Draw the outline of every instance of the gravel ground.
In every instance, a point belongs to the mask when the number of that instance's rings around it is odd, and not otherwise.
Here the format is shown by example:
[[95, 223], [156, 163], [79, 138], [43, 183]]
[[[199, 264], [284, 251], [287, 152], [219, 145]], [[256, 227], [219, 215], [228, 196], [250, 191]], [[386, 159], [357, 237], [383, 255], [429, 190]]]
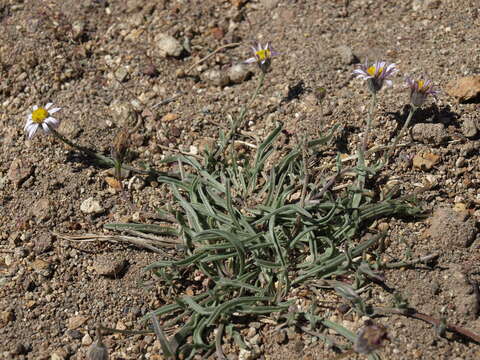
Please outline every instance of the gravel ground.
[[[120, 242], [67, 240], [62, 235], [111, 234], [102, 227], [112, 221], [153, 222], [156, 208], [169, 202], [165, 187], [140, 175], [125, 173], [124, 191], [118, 191], [109, 169], [96, 166], [50, 135], [38, 134], [28, 141], [23, 128], [32, 106], [52, 102], [63, 109], [54, 115], [62, 121], [58, 131], [78, 143], [108, 154], [120, 129], [129, 129], [131, 140], [131, 164], [146, 163], [164, 171], [173, 169], [160, 160], [179, 151], [196, 154], [216, 140], [220, 129], [227, 130], [229, 115], [237, 114], [255, 88], [259, 72], [255, 66], [238, 65], [251, 55], [251, 40], [270, 41], [281, 54], [274, 59], [263, 90], [249, 110], [242, 140], [256, 145], [281, 121], [285, 126], [278, 148], [287, 147], [303, 132], [318, 134], [340, 124], [334, 145], [315, 161], [327, 173], [333, 171], [337, 150], [346, 156], [353, 155], [363, 131], [370, 98], [366, 85], [351, 74], [358, 62], [381, 60], [396, 63], [400, 71], [391, 88], [382, 88], [368, 147], [388, 144], [406, 120], [409, 96], [403, 80], [405, 75], [427, 75], [441, 91], [436, 100], [430, 98], [413, 117], [411, 128], [413, 143], [401, 147], [371, 187], [380, 193], [397, 186], [400, 195], [415, 194], [429, 215], [418, 220], [380, 219], [372, 224], [369, 232], [388, 231], [383, 256], [391, 262], [439, 253], [436, 265], [384, 271], [385, 284], [408, 299], [410, 305], [418, 311], [480, 333], [478, 282], [480, 278], [480, 243], [477, 236], [480, 217], [479, 123], [480, 65], [480, 12], [477, 0], [412, 0], [386, 1], [364, 0], [125, 0], [57, 1], [0, 0], [0, 98], [1, 104], [0, 165], [0, 359], [84, 359], [95, 336], [96, 324], [119, 329], [140, 329], [142, 315], [166, 302], [172, 290], [161, 285], [143, 268], [161, 256]], [[377, 320], [386, 327], [391, 341], [379, 353], [387, 359], [479, 359], [479, 345], [451, 333], [441, 338], [432, 325], [417, 319], [391, 315]], [[341, 358], [315, 337], [289, 328], [278, 331], [266, 321], [245, 325], [244, 335], [253, 342], [249, 351], [227, 344], [224, 350], [229, 359]], [[103, 337], [112, 359], [162, 359], [160, 346], [153, 335], [114, 334]], [[337, 310], [341, 300], [330, 294], [324, 299], [333, 310], [330, 317], [355, 332], [366, 320]], [[372, 305], [390, 306], [394, 294], [378, 286], [371, 289]], [[324, 88], [327, 96], [320, 103], [317, 88]], [[467, 83], [455, 81], [468, 76], [477, 76]]]

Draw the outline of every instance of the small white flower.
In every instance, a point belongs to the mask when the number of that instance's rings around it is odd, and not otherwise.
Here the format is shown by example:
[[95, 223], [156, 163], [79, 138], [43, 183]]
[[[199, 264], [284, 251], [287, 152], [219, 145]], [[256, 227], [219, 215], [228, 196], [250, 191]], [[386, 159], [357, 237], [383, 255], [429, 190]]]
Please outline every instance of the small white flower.
[[413, 106], [417, 107], [421, 107], [425, 101], [428, 95], [432, 95], [434, 98], [439, 92], [439, 90], [434, 89], [433, 83], [428, 79], [423, 78], [423, 79], [416, 80], [407, 76], [406, 81], [407, 85], [410, 89], [410, 101]]
[[51, 133], [50, 128], [55, 129], [59, 127], [61, 121], [51, 116], [53, 114], [62, 109], [60, 108], [51, 108], [54, 103], [48, 103], [43, 107], [33, 106], [33, 111], [28, 115], [26, 124], [24, 129], [27, 133], [28, 140], [34, 136], [40, 126], [45, 133]]
[[254, 56], [249, 58], [243, 62], [247, 64], [257, 63], [262, 71], [265, 72], [267, 71], [271, 63], [271, 59], [276, 56], [281, 55], [271, 47], [270, 43], [267, 42], [265, 46], [262, 46], [259, 42], [254, 42], [251, 48], [253, 52]]
[[378, 92], [382, 88], [384, 84], [388, 86], [392, 86], [392, 81], [388, 79], [397, 73], [398, 71], [395, 64], [382, 61], [376, 61], [370, 66], [366, 60], [365, 64], [360, 64], [357, 69], [352, 72], [356, 77], [367, 81], [368, 86], [370, 91], [374, 93]]

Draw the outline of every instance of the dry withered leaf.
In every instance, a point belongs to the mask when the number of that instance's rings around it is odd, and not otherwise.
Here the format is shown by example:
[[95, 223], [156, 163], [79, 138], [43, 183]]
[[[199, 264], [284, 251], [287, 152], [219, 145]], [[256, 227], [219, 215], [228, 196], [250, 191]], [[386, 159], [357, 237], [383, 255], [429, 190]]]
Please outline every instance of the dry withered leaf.
[[117, 161], [121, 163], [122, 163], [128, 150], [129, 144], [130, 143], [129, 139], [130, 135], [127, 129], [121, 129], [116, 135], [113, 142], [112, 149], [112, 157]]
[[215, 27], [210, 30], [211, 35], [215, 38], [215, 39], [220, 40], [225, 36], [225, 31], [220, 27]]
[[419, 155], [421, 154], [416, 154], [413, 159], [413, 167], [416, 168], [423, 170], [429, 170], [440, 161], [440, 155], [435, 154], [431, 153], [426, 153], [428, 154]]
[[179, 118], [180, 116], [178, 114], [172, 113], [167, 113], [162, 117], [161, 121], [166, 122], [170, 122], [175, 120]]
[[121, 191], [122, 189], [122, 184], [119, 180], [114, 177], [106, 177], [105, 180], [108, 185], [112, 188], [117, 191]]
[[243, 5], [247, 3], [248, 0], [230, 0], [230, 3], [238, 8], [242, 7]]

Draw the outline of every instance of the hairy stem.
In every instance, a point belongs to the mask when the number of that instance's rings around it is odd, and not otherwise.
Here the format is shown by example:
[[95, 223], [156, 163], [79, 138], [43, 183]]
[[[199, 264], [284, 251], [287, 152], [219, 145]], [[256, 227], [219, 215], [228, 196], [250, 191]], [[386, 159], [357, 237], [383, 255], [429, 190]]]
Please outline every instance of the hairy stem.
[[363, 141], [358, 147], [358, 158], [357, 165], [359, 172], [357, 179], [357, 185], [359, 190], [354, 196], [352, 202], [352, 208], [357, 209], [360, 205], [362, 198], [362, 192], [365, 186], [366, 177], [365, 170], [365, 154], [367, 149], [368, 141], [369, 134], [371, 129], [371, 125], [373, 121], [373, 116], [377, 101], [377, 97], [376, 92], [372, 92], [372, 99], [368, 115], [366, 128], [364, 136]]
[[369, 134], [370, 134], [372, 124], [373, 120], [374, 111], [376, 107], [377, 101], [377, 96], [376, 92], [373, 92], [372, 95], [372, 102], [371, 102], [367, 120], [366, 128], [363, 140], [362, 148], [361, 148], [364, 154], [367, 151]]
[[394, 263], [388, 263], [384, 265], [383, 264], [383, 268], [390, 269], [404, 267], [411, 266], [420, 263], [425, 263], [439, 257], [440, 255], [439, 253], [435, 253], [433, 254], [428, 255], [409, 261], [402, 261]]
[[[404, 309], [376, 307], [373, 309], [376, 314], [396, 314], [405, 316], [424, 321], [429, 323], [434, 326], [438, 327], [442, 325], [442, 320], [433, 317], [429, 315], [417, 312], [416, 310], [411, 308], [405, 309]], [[447, 322], [445, 325], [446, 329], [445, 330], [460, 334], [480, 344], [480, 335], [475, 333], [474, 332], [459, 326], [451, 324]]]
[[[77, 144], [73, 142], [58, 132], [53, 128], [49, 127], [54, 137], [73, 148], [88, 156], [92, 158], [100, 165], [114, 167], [116, 167], [116, 161], [110, 157], [102, 155], [86, 147]], [[122, 164], [121, 168], [140, 174], [154, 176], [167, 175], [171, 177], [178, 178], [178, 174], [169, 173], [168, 174], [151, 169], [146, 170], [140, 169], [135, 168], [127, 165]]]
[[247, 104], [244, 105], [238, 117], [234, 121], [230, 130], [225, 139], [225, 142], [219, 146], [213, 154], [212, 154], [210, 159], [218, 159], [219, 155], [224, 153], [231, 142], [232, 138], [234, 137], [238, 130], [238, 129], [243, 123], [246, 113], [248, 109], [257, 97], [260, 91], [264, 84], [265, 72], [262, 71], [260, 74], [259, 80], [255, 91], [250, 99]]
[[384, 159], [385, 164], [387, 164], [390, 158], [393, 154], [398, 144], [398, 142], [403, 136], [405, 131], [408, 127], [410, 123], [413, 116], [417, 109], [418, 108], [412, 105], [408, 116], [407, 119], [404, 124], [394, 141], [393, 145], [387, 153]]

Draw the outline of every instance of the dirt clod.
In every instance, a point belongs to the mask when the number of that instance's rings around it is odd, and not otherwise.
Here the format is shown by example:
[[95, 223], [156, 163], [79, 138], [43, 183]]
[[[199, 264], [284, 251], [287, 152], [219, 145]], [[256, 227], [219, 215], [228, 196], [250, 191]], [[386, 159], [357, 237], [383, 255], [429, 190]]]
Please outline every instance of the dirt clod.
[[100, 275], [108, 277], [117, 277], [122, 275], [128, 265], [127, 259], [114, 257], [110, 255], [99, 255], [95, 260], [93, 266], [94, 270]]
[[426, 144], [439, 144], [443, 142], [448, 137], [445, 131], [445, 126], [442, 124], [419, 123], [414, 125], [412, 129], [412, 136], [415, 141], [419, 141]]
[[34, 169], [32, 165], [28, 163], [24, 160], [20, 158], [16, 158], [11, 162], [10, 167], [8, 171], [8, 178], [14, 185], [17, 188], [28, 178], [32, 175]]
[[335, 49], [339, 55], [343, 64], [348, 65], [350, 65], [356, 62], [357, 62], [357, 58], [354, 54], [352, 49], [348, 46], [344, 45], [340, 45], [342, 46], [339, 46]]
[[228, 74], [223, 71], [222, 71], [215, 69], [211, 69], [202, 74], [202, 79], [210, 84], [215, 86], [222, 87], [228, 85], [230, 81]]
[[[352, 74], [358, 63], [385, 61], [398, 64], [399, 72], [378, 94], [365, 164], [375, 166], [406, 119], [410, 95], [403, 77], [427, 75], [440, 91], [435, 101], [430, 95], [415, 113], [411, 125], [414, 142], [406, 135], [379, 177], [368, 176], [366, 198], [373, 200], [387, 196], [415, 200], [428, 214], [439, 208], [449, 209], [446, 215], [435, 212], [430, 225], [422, 218], [381, 218], [366, 227], [375, 232], [386, 231], [385, 252], [378, 259], [367, 251], [361, 261], [408, 261], [440, 252], [436, 267], [429, 263], [385, 271], [386, 284], [406, 297], [410, 305], [423, 313], [445, 318], [480, 334], [480, 323], [469, 316], [471, 295], [463, 279], [454, 274], [449, 264], [461, 264], [459, 271], [478, 283], [480, 258], [477, 242], [465, 248], [475, 237], [475, 223], [480, 223], [480, 148], [478, 120], [478, 81], [459, 85], [457, 79], [469, 74], [478, 79], [479, 29], [478, 0], [319, 1], [243, 0], [142, 0], [106, 1], [51, 0], [47, 1], [3, 0], [0, 6], [0, 123], [0, 359], [87, 359], [87, 331], [93, 339], [93, 321], [113, 328], [122, 320], [127, 329], [142, 329], [141, 317], [165, 304], [174, 304], [176, 296], [196, 296], [214, 281], [183, 283], [186, 279], [173, 277], [174, 286], [163, 283], [144, 267], [158, 261], [182, 258], [184, 248], [164, 248], [169, 257], [114, 241], [84, 240], [85, 234], [131, 236], [103, 228], [111, 222], [159, 223], [157, 210], [173, 206], [171, 193], [159, 178], [123, 170], [115, 190], [105, 178], [116, 173], [42, 131], [28, 141], [23, 128], [33, 108], [50, 102], [63, 109], [54, 115], [62, 121], [58, 131], [76, 143], [109, 156], [117, 131], [127, 128], [132, 140], [124, 165], [170, 173], [179, 171], [178, 164], [164, 161], [191, 151], [201, 164], [203, 151], [219, 144], [219, 133], [226, 135], [256, 89], [261, 70], [254, 64], [244, 66], [243, 61], [253, 56], [250, 46], [253, 40], [270, 44], [281, 55], [274, 57], [257, 98], [247, 108], [242, 124], [224, 153], [229, 159], [234, 148], [252, 164], [263, 141], [279, 123], [284, 126], [259, 181], [266, 183], [272, 166], [305, 135], [327, 134], [338, 125], [328, 144], [315, 146], [308, 158], [310, 176], [306, 201], [337, 171], [337, 153], [343, 153], [342, 169], [355, 168], [356, 160], [344, 160], [355, 155], [363, 135], [372, 97], [365, 82]], [[478, 344], [452, 338], [439, 340], [430, 324], [397, 316], [378, 318], [392, 336], [392, 342], [378, 351], [384, 359], [480, 359]], [[331, 347], [292, 326], [287, 341], [277, 341], [273, 332], [279, 324], [262, 323], [250, 349], [241, 356], [280, 360], [300, 359], [328, 359], [338, 356]], [[320, 288], [301, 296], [291, 292], [281, 300], [303, 304], [318, 297], [318, 315], [333, 314], [331, 319], [355, 332], [362, 324], [353, 311], [344, 306], [331, 290]], [[104, 335], [112, 358], [138, 359], [163, 357], [156, 336]], [[375, 284], [360, 295], [370, 305], [390, 306], [393, 297]], [[253, 321], [277, 319], [275, 316], [238, 313], [232, 328], [250, 329]], [[440, 160], [428, 170], [410, 166], [415, 155], [436, 154]], [[332, 185], [331, 200], [355, 187], [349, 174]], [[319, 323], [316, 329], [342, 348], [353, 345], [334, 331], [327, 332]], [[106, 263], [128, 258], [128, 266], [103, 271], [96, 259], [101, 255]], [[240, 349], [232, 338], [222, 345], [226, 358], [239, 358]], [[90, 319], [73, 332], [67, 330], [68, 319], [81, 315]], [[17, 356], [12, 353], [17, 342], [29, 347], [28, 353]], [[86, 199], [94, 199], [98, 204], [85, 212], [79, 210]], [[327, 243], [319, 239], [318, 252], [322, 256]], [[288, 235], [279, 230], [279, 241], [288, 243]], [[301, 180], [291, 194], [301, 194]], [[214, 69], [216, 80], [203, 77]], [[179, 329], [166, 327], [169, 337]], [[168, 121], [160, 120], [167, 114], [176, 114]], [[204, 338], [205, 343], [214, 344], [215, 338]], [[170, 320], [162, 315], [158, 320], [163, 324]], [[187, 192], [180, 187], [180, 196], [187, 198]], [[39, 259], [51, 265], [34, 264]], [[194, 169], [185, 167], [186, 176]], [[64, 240], [75, 235], [79, 240]], [[454, 204], [460, 215], [452, 212]]]
[[159, 34], [156, 39], [159, 52], [162, 57], [170, 56], [175, 57], [179, 57], [183, 50], [183, 48], [179, 41], [173, 37], [167, 34]]
[[460, 247], [467, 247], [471, 245], [478, 232], [473, 219], [467, 217], [465, 214], [457, 212], [450, 208], [441, 207], [436, 209], [432, 216], [429, 230], [429, 234], [432, 240], [433, 241], [442, 245], [446, 250], [453, 246]]
[[52, 205], [49, 199], [47, 198], [40, 198], [34, 205], [31, 210], [31, 214], [36, 217], [39, 222], [44, 221], [48, 219], [51, 215], [50, 210], [51, 212]]
[[241, 83], [247, 79], [252, 73], [250, 69], [247, 65], [243, 64], [238, 64], [234, 65], [228, 69], [228, 76], [231, 82], [237, 84]]
[[453, 296], [457, 311], [466, 319], [475, 320], [477, 316], [478, 300], [473, 290], [472, 285], [464, 272], [458, 264], [450, 264], [449, 269], [448, 288], [449, 293]]
[[5, 326], [9, 323], [15, 319], [14, 312], [11, 310], [7, 310], [5, 311], [1, 311], [0, 314], [0, 328]]
[[88, 214], [99, 214], [104, 212], [105, 210], [100, 204], [100, 202], [91, 197], [83, 201], [80, 207], [80, 209], [83, 213]]
[[466, 118], [462, 123], [461, 127], [463, 135], [464, 135], [469, 138], [472, 138], [476, 136], [478, 132], [478, 127], [476, 119], [470, 118]]

